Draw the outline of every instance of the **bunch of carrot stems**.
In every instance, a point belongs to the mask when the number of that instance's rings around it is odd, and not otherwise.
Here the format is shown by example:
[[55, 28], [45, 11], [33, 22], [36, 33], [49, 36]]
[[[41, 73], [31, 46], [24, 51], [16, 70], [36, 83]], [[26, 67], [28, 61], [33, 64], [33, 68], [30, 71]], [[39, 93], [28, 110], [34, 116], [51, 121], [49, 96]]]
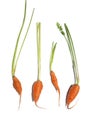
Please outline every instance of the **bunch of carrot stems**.
[[[80, 89], [79, 82], [79, 74], [77, 60], [74, 46], [72, 38], [70, 32], [65, 22], [64, 25], [65, 33], [61, 25], [57, 22], [57, 28], [58, 28], [60, 32], [63, 36], [68, 46], [72, 62], [72, 65], [74, 77], [74, 82], [69, 88], [66, 97], [66, 105], [68, 109], [72, 108], [74, 106], [70, 107], [71, 102], [75, 99], [76, 95], [77, 96]], [[16, 90], [20, 97], [19, 102], [19, 108], [20, 106], [22, 90], [22, 86], [20, 81], [15, 75], [16, 70], [18, 61], [23, 47], [31, 24], [34, 12], [34, 7], [32, 11], [32, 12], [27, 29], [22, 42], [20, 48], [19, 47], [19, 43], [22, 32], [26, 19], [27, 5], [27, 1], [25, 0], [24, 13], [22, 24], [20, 28], [18, 36], [16, 42], [16, 44], [13, 56], [12, 62], [11, 75], [12, 73], [13, 86], [15, 90]], [[38, 72], [37, 76], [37, 80], [33, 83], [32, 88], [32, 99], [35, 103], [36, 106], [39, 107], [37, 104], [37, 102], [40, 96], [41, 92], [43, 88], [43, 84], [41, 80], [41, 23], [39, 22], [37, 23], [36, 24], [36, 34], [37, 56], [37, 68]], [[54, 87], [57, 91], [59, 95], [58, 105], [59, 104], [60, 106], [60, 89], [59, 87], [57, 78], [55, 73], [52, 68], [53, 61], [57, 43], [55, 43], [53, 42], [52, 44], [50, 56], [49, 69], [50, 73], [51, 81]], [[18, 49], [18, 47], [19, 48], [19, 52]]]

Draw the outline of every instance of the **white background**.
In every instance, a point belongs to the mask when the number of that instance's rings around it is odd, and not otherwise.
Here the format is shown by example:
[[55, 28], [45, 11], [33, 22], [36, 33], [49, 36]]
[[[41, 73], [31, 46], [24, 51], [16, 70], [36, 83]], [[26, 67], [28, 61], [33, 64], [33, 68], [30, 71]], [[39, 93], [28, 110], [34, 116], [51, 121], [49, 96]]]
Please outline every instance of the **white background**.
[[[67, 129], [68, 130], [91, 129], [98, 130], [98, 124], [97, 122], [98, 118], [98, 75], [98, 64], [97, 60], [98, 50], [98, 12], [97, 0], [57, 0], [59, 1], [50, 0], [44, 1], [46, 0], [27, 0], [27, 14], [25, 26], [22, 35], [20, 42], [21, 43], [24, 34], [31, 14], [32, 8], [35, 8], [35, 11], [32, 23], [26, 40], [17, 66], [16, 75], [20, 80], [22, 84], [23, 89], [21, 106], [19, 111], [17, 111], [18, 105], [19, 96], [13, 88], [12, 84], [11, 71], [11, 65], [15, 44], [16, 40], [21, 24], [23, 16], [24, 6], [24, 0], [4, 0], [0, 2], [0, 129], [5, 130], [19, 130], [24, 129], [33, 130], [31, 129], [39, 130], [54, 129], [63, 130]], [[68, 26], [72, 36], [77, 56], [78, 63], [80, 76], [80, 91], [77, 105], [71, 110], [67, 110], [65, 106], [65, 98], [67, 91], [69, 87], [73, 82], [73, 74], [70, 56], [69, 51], [65, 42], [63, 38], [59, 32], [56, 26], [56, 22], [61, 22], [62, 26], [65, 21]], [[31, 88], [33, 83], [37, 78], [36, 39], [36, 22], [41, 22], [41, 27], [42, 61], [41, 79], [44, 86], [40, 98], [38, 102], [39, 106], [45, 107], [47, 110], [40, 109], [35, 106], [31, 99]], [[56, 73], [61, 91], [61, 104], [58, 108], [58, 95], [52, 85], [50, 80], [49, 71], [49, 59], [51, 46], [53, 41], [58, 43], [56, 48], [53, 66], [53, 69]]]

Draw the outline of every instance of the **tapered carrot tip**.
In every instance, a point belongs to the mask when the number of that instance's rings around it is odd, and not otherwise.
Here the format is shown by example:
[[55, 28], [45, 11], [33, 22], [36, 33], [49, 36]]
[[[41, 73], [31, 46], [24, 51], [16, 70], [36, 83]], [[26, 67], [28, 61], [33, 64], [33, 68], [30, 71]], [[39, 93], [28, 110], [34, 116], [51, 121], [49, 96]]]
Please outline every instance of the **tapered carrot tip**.
[[71, 109], [73, 107], [75, 106], [69, 107], [69, 106], [71, 102], [75, 99], [79, 92], [80, 88], [81, 87], [77, 84], [73, 84], [73, 86], [72, 84], [68, 90], [66, 97], [66, 105], [68, 109]]
[[20, 106], [21, 100], [22, 88], [21, 83], [17, 77], [15, 76], [12, 77], [13, 81], [13, 86], [15, 90], [16, 90], [20, 97], [19, 102], [19, 108]]
[[54, 72], [52, 70], [50, 71], [51, 81], [54, 87], [58, 92], [59, 96], [58, 101], [58, 105], [60, 105], [60, 88], [59, 87], [57, 78]]
[[38, 107], [37, 102], [40, 96], [41, 92], [43, 88], [43, 85], [41, 81], [39, 80], [38, 80], [34, 82], [32, 86], [32, 101], [34, 101], [36, 106]]

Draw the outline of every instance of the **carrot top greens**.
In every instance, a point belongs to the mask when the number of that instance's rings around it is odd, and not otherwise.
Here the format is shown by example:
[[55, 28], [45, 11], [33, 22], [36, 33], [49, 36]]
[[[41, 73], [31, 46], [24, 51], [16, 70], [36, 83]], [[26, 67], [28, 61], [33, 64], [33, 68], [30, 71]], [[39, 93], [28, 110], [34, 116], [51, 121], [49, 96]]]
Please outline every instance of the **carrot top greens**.
[[36, 34], [37, 38], [36, 36], [37, 40], [37, 56], [38, 70], [38, 74], [37, 79], [40, 80], [41, 66], [41, 23], [39, 22], [37, 23], [36, 24]]
[[50, 66], [49, 67], [51, 71], [52, 69], [52, 65], [54, 57], [54, 55], [57, 43], [55, 43], [53, 42], [52, 44], [50, 57]]
[[[26, 17], [27, 3], [27, 1], [25, 0], [25, 6], [24, 11], [24, 15], [21, 27], [16, 41], [16, 44], [13, 57], [12, 62], [12, 76], [16, 75], [15, 74], [16, 69], [18, 60], [22, 49], [27, 36], [31, 23], [33, 17], [34, 11], [34, 7], [33, 9], [29, 23], [27, 29], [23, 40], [18, 54], [17, 53], [18, 50], [18, 46], [20, 38], [24, 25]], [[16, 57], [16, 53], [17, 55]]]
[[72, 61], [72, 65], [74, 74], [74, 80], [76, 81], [73, 81], [77, 84], [79, 84], [79, 74], [78, 67], [77, 60], [74, 47], [73, 41], [69, 30], [66, 24], [64, 22], [64, 26], [66, 33], [65, 35], [65, 31], [64, 33], [62, 26], [57, 22], [56, 24], [60, 32], [64, 37], [68, 45], [68, 46], [70, 53]]

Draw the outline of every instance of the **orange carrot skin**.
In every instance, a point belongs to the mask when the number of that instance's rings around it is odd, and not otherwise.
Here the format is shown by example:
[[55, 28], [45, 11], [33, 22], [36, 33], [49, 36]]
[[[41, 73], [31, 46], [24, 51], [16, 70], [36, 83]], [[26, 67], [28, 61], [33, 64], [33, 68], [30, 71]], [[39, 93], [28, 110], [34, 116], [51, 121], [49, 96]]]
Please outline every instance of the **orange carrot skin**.
[[54, 72], [52, 70], [50, 71], [51, 81], [55, 88], [58, 92], [60, 95], [60, 90], [58, 85], [58, 81], [56, 76]]
[[41, 92], [43, 88], [43, 86], [42, 81], [38, 80], [34, 82], [32, 86], [32, 100], [36, 103], [38, 100], [40, 96]]
[[17, 77], [15, 76], [12, 77], [13, 81], [13, 86], [19, 95], [21, 95], [22, 91], [22, 88], [21, 83]]
[[69, 104], [73, 101], [78, 94], [80, 89], [80, 86], [77, 84], [73, 84], [73, 86], [72, 84], [68, 90], [66, 97], [66, 102], [67, 108], [69, 108]]

